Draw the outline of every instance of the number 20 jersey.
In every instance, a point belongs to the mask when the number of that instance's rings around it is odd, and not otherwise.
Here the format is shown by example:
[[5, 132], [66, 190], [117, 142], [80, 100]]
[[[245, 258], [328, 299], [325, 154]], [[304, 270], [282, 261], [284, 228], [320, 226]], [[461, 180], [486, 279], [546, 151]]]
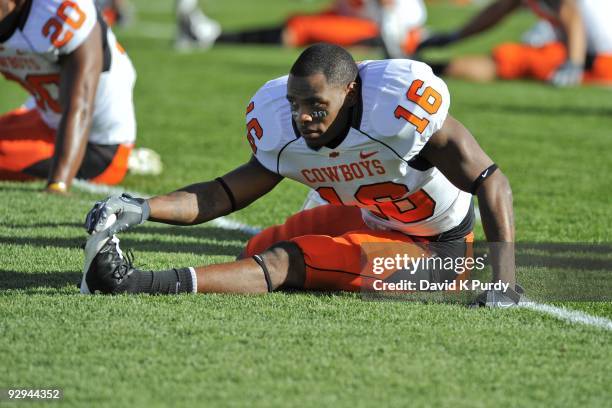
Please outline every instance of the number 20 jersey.
[[430, 165], [419, 153], [432, 135], [441, 128], [447, 116], [450, 103], [449, 92], [444, 82], [433, 74], [427, 65], [416, 61], [399, 60], [366, 61], [359, 64], [360, 100], [353, 109], [352, 123], [347, 135], [337, 147], [314, 150], [308, 147], [293, 123], [289, 104], [286, 98], [287, 76], [269, 81], [253, 97], [247, 109], [247, 138], [258, 161], [269, 170], [302, 183], [317, 191], [321, 197], [331, 204], [361, 206], [364, 222], [374, 229], [395, 230], [414, 236], [434, 236], [448, 231], [458, 226], [470, 211], [471, 195], [458, 189], [436, 168]]
[[62, 110], [59, 101], [60, 58], [71, 53], [84, 43], [98, 21], [102, 27], [103, 59], [103, 67], [97, 87], [89, 141], [100, 144], [132, 144], [135, 138], [136, 128], [132, 98], [132, 91], [135, 80], [135, 71], [127, 55], [117, 42], [113, 34], [100, 17], [92, 0], [32, 0], [27, 2], [14, 32], [5, 40], [0, 40], [0, 71], [6, 78], [20, 83], [32, 96], [31, 101], [49, 127], [57, 129], [61, 118]]

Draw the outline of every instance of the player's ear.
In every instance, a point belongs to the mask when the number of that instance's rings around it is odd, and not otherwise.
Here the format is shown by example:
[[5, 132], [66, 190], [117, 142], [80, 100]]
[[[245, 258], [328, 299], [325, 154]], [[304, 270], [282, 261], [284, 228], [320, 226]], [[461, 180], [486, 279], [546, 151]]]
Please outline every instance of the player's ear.
[[351, 106], [357, 103], [358, 98], [359, 86], [357, 82], [356, 81], [352, 81], [347, 85], [346, 90], [346, 103], [350, 106]]

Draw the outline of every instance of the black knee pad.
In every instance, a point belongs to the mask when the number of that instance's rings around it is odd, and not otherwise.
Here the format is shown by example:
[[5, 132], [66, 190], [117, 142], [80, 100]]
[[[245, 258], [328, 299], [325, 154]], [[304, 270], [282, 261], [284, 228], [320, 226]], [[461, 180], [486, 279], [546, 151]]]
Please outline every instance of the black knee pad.
[[275, 250], [281, 250], [287, 253], [289, 260], [289, 265], [288, 278], [283, 286], [293, 288], [303, 288], [305, 280], [305, 262], [303, 253], [301, 249], [296, 243], [289, 241], [282, 241], [274, 244], [265, 251], [268, 252], [275, 252]]

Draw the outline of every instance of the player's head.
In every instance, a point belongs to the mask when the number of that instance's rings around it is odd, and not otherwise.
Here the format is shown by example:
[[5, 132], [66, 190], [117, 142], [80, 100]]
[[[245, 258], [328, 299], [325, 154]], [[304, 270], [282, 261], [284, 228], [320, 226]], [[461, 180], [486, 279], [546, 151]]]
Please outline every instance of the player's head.
[[298, 58], [291, 69], [287, 87], [287, 98], [291, 106], [292, 114], [299, 131], [309, 147], [318, 148], [328, 143], [346, 129], [350, 119], [348, 112], [356, 100], [358, 67], [350, 54], [343, 48], [332, 44], [320, 43], [307, 48]]

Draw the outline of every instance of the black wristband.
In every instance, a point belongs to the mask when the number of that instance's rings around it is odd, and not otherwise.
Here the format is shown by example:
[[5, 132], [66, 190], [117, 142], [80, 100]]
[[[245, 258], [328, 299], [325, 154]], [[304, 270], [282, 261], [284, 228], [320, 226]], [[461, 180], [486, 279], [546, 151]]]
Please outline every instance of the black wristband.
[[498, 167], [495, 163], [488, 167], [482, 172], [480, 174], [474, 181], [471, 186], [470, 191], [472, 195], [475, 195], [478, 189], [486, 179], [487, 178], [491, 176], [498, 168]]
[[261, 256], [256, 254], [252, 256], [252, 257], [258, 264], [262, 269], [263, 271], [267, 286], [268, 292], [272, 292], [273, 288], [270, 275], [266, 265]]
[[230, 201], [231, 207], [231, 211], [229, 212], [233, 212], [236, 211], [236, 202], [233, 193], [229, 187], [221, 177], [218, 177], [214, 180], [216, 181], [220, 184], [227, 195]]

